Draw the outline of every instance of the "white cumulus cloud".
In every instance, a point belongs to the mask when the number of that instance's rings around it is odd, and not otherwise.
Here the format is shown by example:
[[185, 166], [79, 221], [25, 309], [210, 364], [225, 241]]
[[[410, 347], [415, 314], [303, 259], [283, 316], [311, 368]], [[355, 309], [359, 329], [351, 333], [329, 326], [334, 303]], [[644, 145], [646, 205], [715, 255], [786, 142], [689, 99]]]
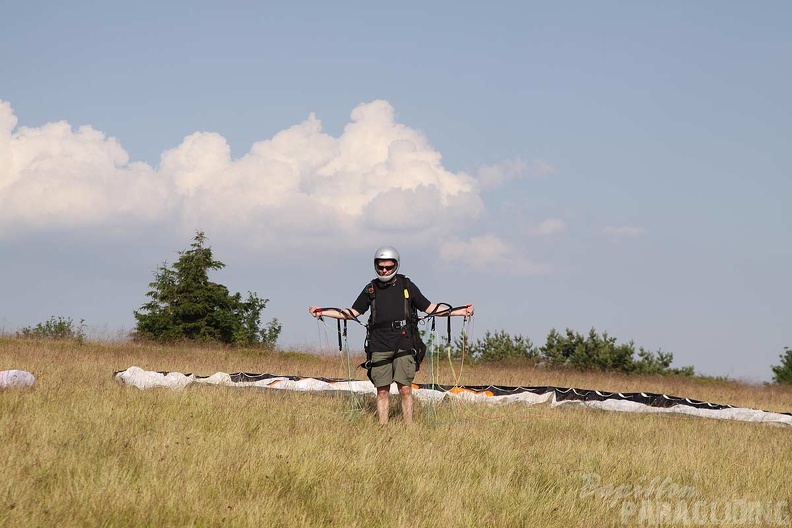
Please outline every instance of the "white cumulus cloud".
[[254, 244], [275, 244], [287, 250], [311, 245], [328, 234], [351, 245], [365, 245], [387, 233], [418, 241], [455, 233], [480, 216], [484, 209], [475, 180], [464, 173], [453, 173], [442, 167], [441, 156], [422, 133], [395, 121], [393, 108], [384, 100], [358, 105], [339, 138], [323, 133], [321, 123], [313, 114], [302, 122], [252, 146], [247, 154], [234, 160], [226, 138], [213, 132], [197, 132], [185, 137], [180, 145], [163, 153], [157, 170], [144, 163], [130, 163], [128, 154], [115, 139], [86, 125], [75, 129], [66, 122], [50, 123], [38, 128], [17, 127], [17, 119], [9, 103], [0, 101], [0, 236], [12, 230], [85, 227], [112, 224], [132, 227], [140, 223], [159, 222], [188, 233], [199, 227], [214, 235], [237, 236]]
[[141, 222], [149, 222], [160, 217], [168, 208], [170, 197], [166, 187], [150, 166], [140, 163], [129, 163], [128, 155], [114, 138], [110, 138], [89, 126], [81, 126], [75, 131], [65, 122], [50, 123], [38, 128], [16, 127], [17, 121], [9, 103], [0, 101], [0, 234], [12, 230], [54, 227], [63, 228], [88, 226], [111, 223], [115, 220], [133, 218]]

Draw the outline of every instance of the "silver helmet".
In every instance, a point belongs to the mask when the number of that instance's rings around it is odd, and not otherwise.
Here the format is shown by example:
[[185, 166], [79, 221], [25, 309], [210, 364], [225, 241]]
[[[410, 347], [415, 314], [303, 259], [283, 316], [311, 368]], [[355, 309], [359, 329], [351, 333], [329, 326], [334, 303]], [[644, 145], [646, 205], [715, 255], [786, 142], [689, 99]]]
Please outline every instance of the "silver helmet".
[[[375, 251], [374, 260], [374, 267], [378, 279], [383, 282], [388, 282], [395, 276], [398, 271], [400, 263], [400, 257], [398, 252], [393, 246], [382, 246]], [[377, 265], [380, 260], [393, 260], [395, 263], [395, 268], [387, 275], [380, 275], [377, 269]]]

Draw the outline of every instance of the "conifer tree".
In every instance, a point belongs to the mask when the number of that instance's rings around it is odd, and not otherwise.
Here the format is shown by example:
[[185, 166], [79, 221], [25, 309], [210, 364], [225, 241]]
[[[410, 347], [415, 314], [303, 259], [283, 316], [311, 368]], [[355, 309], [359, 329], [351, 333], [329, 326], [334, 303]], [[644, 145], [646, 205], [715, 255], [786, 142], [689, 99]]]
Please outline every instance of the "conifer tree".
[[265, 327], [261, 328], [261, 312], [265, 309], [268, 299], [261, 299], [254, 293], [250, 292], [244, 301], [239, 293], [231, 295], [226, 287], [209, 280], [209, 270], [222, 270], [226, 265], [214, 259], [211, 247], [206, 245], [206, 235], [201, 231], [197, 231], [189, 250], [179, 251], [179, 259], [170, 267], [165, 262], [157, 268], [154, 280], [149, 285], [147, 296], [151, 299], [134, 313], [137, 323], [135, 333], [135, 339], [149, 339], [164, 342], [183, 340], [213, 341], [239, 345], [264, 344], [274, 346], [282, 328], [277, 319], [272, 319]]
[[781, 363], [780, 365], [771, 367], [774, 374], [773, 379], [776, 383], [788, 385], [792, 385], [792, 348], [788, 347], [784, 347], [785, 354], [780, 355]]

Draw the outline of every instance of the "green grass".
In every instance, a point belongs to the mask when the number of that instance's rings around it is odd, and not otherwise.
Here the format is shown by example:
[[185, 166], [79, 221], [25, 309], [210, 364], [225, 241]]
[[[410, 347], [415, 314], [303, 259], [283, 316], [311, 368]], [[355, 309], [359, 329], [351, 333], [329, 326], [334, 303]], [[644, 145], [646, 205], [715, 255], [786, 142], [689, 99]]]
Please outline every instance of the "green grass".
[[[654, 481], [693, 491], [683, 502], [691, 508], [699, 501], [722, 515], [736, 501], [760, 504], [792, 503], [789, 475], [792, 470], [792, 431], [788, 428], [669, 415], [617, 413], [584, 409], [447, 403], [416, 405], [416, 423], [409, 428], [400, 421], [397, 401], [393, 402], [393, 420], [386, 428], [376, 425], [371, 398], [363, 398], [363, 410], [356, 409], [348, 396], [192, 385], [181, 392], [164, 389], [141, 391], [115, 382], [111, 373], [131, 366], [203, 374], [244, 371], [345, 378], [346, 368], [339, 358], [294, 353], [255, 353], [207, 347], [57, 342], [1, 339], [0, 367], [32, 371], [38, 379], [35, 389], [0, 391], [0, 454], [4, 467], [0, 484], [0, 526], [292, 526], [369, 527], [432, 526], [639, 526], [638, 514], [622, 519], [623, 509], [646, 498], [636, 491]], [[683, 378], [638, 378], [524, 368], [515, 364], [463, 367], [463, 384], [553, 385], [626, 391], [643, 390], [785, 412], [792, 410], [792, 391], [781, 387], [744, 385], [730, 381], [701, 383]], [[656, 506], [668, 502], [654, 490], [647, 499]], [[454, 376], [444, 367], [437, 382], [449, 383]], [[783, 517], [758, 517], [759, 524], [772, 524]]]

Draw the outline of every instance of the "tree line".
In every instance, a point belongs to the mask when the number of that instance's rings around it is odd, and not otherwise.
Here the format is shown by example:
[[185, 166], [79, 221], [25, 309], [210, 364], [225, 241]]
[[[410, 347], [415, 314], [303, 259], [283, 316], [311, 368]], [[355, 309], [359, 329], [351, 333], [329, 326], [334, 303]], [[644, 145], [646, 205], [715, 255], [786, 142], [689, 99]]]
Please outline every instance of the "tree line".
[[636, 350], [634, 342], [617, 344], [617, 339], [606, 332], [598, 333], [593, 327], [586, 336], [568, 328], [562, 333], [554, 329], [550, 330], [543, 345], [537, 347], [531, 339], [520, 335], [513, 336], [503, 331], [492, 332], [486, 331], [484, 337], [471, 342], [462, 337], [455, 340], [452, 352], [453, 358], [470, 357], [474, 362], [513, 361], [526, 361], [536, 365], [554, 368], [572, 368], [580, 370], [612, 371], [630, 374], [650, 374], [691, 376], [695, 375], [693, 366], [677, 368], [672, 367], [673, 354], [660, 350], [653, 352], [640, 347]]

